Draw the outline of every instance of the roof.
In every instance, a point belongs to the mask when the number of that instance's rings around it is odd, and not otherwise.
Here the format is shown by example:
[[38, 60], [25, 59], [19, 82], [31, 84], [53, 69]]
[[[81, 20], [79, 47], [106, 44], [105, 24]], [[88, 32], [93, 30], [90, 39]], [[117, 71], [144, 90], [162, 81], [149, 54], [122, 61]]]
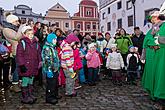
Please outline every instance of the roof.
[[92, 0], [82, 0], [80, 3], [80, 5], [88, 5], [93, 6], [97, 6], [97, 3]]

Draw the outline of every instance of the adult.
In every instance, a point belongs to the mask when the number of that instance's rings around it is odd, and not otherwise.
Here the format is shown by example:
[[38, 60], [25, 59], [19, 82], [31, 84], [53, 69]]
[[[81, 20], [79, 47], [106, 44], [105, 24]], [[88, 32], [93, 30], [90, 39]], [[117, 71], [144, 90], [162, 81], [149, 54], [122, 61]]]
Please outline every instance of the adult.
[[164, 59], [165, 61], [165, 42], [160, 41], [161, 39], [165, 39], [165, 23], [162, 22], [159, 18], [159, 11], [154, 11], [153, 15], [152, 13], [150, 22], [151, 21], [153, 25], [151, 31], [150, 29], [146, 36], [147, 37], [145, 37], [143, 46], [146, 51], [145, 58], [146, 64], [145, 62], [145, 67], [143, 75], [142, 84], [145, 90], [147, 90], [149, 94], [153, 100], [158, 99], [159, 102], [164, 102], [160, 104], [164, 104], [165, 102], [165, 87], [164, 89], [165, 82], [164, 78], [165, 78], [164, 70], [165, 66]]
[[131, 38], [133, 45], [133, 46], [138, 48], [138, 51], [141, 56], [142, 53], [143, 43], [145, 35], [143, 33], [140, 29], [139, 27], [135, 27], [134, 30], [134, 34], [132, 38]]
[[18, 85], [19, 77], [18, 78], [18, 73], [16, 69], [16, 63], [15, 59], [16, 55], [16, 51], [18, 43], [18, 42], [22, 36], [21, 29], [21, 25], [20, 28], [18, 28], [20, 24], [19, 22], [19, 18], [16, 16], [11, 14], [7, 16], [6, 19], [6, 23], [4, 20], [3, 24], [4, 22], [3, 26], [4, 24], [3, 34], [6, 40], [12, 45], [12, 49], [11, 51], [12, 51], [11, 55], [12, 59], [12, 67], [11, 71], [13, 76], [13, 90], [14, 92], [18, 92], [21, 91]]
[[107, 45], [106, 48], [110, 49], [111, 45], [114, 44], [115, 44], [115, 39], [111, 36], [109, 32], [106, 32], [105, 35], [105, 40], [107, 41]]
[[124, 61], [125, 67], [127, 65], [126, 60], [126, 59], [128, 52], [128, 47], [132, 45], [132, 42], [130, 37], [123, 28], [121, 30], [120, 28], [119, 34], [121, 35], [116, 38], [117, 47], [120, 51]]
[[99, 50], [99, 52], [103, 54], [103, 50], [106, 48], [107, 42], [104, 38], [103, 34], [99, 32], [97, 38], [96, 42], [98, 50]]
[[89, 33], [86, 33], [82, 42], [82, 46], [85, 47], [89, 46], [87, 45], [93, 42], [94, 41], [91, 37]]

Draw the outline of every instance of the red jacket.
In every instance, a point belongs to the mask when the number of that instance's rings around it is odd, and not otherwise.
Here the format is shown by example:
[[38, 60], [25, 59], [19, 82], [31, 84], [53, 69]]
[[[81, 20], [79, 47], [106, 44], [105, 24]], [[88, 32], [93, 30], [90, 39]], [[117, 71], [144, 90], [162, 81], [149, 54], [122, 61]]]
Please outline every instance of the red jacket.
[[75, 49], [74, 51], [73, 49], [74, 59], [74, 70], [78, 70], [82, 68], [83, 67], [82, 62], [80, 56], [79, 49]]
[[[18, 64], [18, 71], [20, 76], [26, 76], [24, 77], [34, 76], [38, 74], [38, 69], [39, 63], [41, 60], [41, 50], [39, 45], [38, 42], [37, 38], [35, 38], [31, 41], [29, 38], [25, 37], [23, 37], [18, 44], [17, 49], [16, 60]], [[21, 73], [19, 67], [20, 66], [23, 65], [27, 68], [27, 72], [25, 73]], [[25, 49], [24, 47], [22, 41], [21, 43], [22, 39], [25, 43]]]

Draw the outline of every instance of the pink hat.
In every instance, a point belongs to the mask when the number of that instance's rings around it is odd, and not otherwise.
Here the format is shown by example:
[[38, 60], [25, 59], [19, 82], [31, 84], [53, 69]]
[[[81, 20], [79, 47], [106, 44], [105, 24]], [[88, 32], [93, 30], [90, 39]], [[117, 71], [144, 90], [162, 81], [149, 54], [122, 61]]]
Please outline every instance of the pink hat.
[[66, 37], [65, 41], [70, 44], [73, 42], [80, 42], [80, 41], [77, 36], [76, 36], [72, 33], [70, 34]]

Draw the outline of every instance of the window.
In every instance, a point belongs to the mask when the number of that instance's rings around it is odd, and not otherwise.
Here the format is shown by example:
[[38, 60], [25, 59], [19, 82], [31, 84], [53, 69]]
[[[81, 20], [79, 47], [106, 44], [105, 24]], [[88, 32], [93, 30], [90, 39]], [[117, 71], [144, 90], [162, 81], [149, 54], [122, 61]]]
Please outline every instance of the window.
[[59, 27], [59, 22], [54, 23], [56, 24], [56, 27]]
[[86, 13], [87, 16], [91, 16], [91, 11], [88, 10]]
[[122, 8], [122, 2], [120, 0], [117, 4], [117, 8], [118, 10]]
[[95, 31], [96, 27], [96, 24], [93, 24], [93, 28]]
[[25, 14], [25, 12], [26, 11], [22, 10], [22, 14]]
[[59, 6], [56, 7], [59, 8]]
[[118, 28], [122, 28], [122, 19], [118, 19]]
[[104, 33], [104, 26], [101, 26], [101, 32]]
[[130, 0], [128, 1], [127, 2], [127, 10], [131, 9], [132, 8], [132, 4], [131, 0]]
[[108, 7], [108, 14], [110, 14], [110, 7]]
[[86, 27], [87, 30], [90, 30], [90, 24], [87, 24]]
[[65, 27], [68, 28], [69, 27], [69, 23], [65, 23]]
[[111, 31], [111, 22], [108, 22], [107, 25], [107, 31]]
[[105, 11], [102, 15], [102, 19], [105, 19]]
[[134, 26], [133, 25], [133, 15], [129, 16], [128, 17], [128, 27]]
[[81, 24], [79, 22], [76, 27], [76, 28], [80, 29], [81, 28]]

